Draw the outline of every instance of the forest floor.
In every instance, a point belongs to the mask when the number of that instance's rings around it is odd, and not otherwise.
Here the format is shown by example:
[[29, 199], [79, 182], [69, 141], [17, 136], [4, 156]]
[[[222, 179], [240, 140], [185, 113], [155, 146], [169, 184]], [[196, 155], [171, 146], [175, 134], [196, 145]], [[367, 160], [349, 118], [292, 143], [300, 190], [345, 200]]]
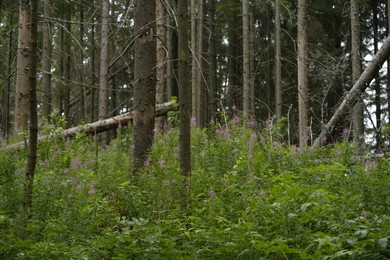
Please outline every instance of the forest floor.
[[[361, 154], [361, 150], [346, 137], [339, 143], [305, 151], [297, 147], [286, 145], [276, 129], [266, 126], [262, 131], [232, 123], [222, 128], [217, 125], [204, 130], [192, 128], [192, 173], [190, 191], [189, 212], [184, 213], [180, 211], [181, 181], [179, 165], [179, 136], [177, 128], [173, 128], [156, 133], [155, 142], [143, 171], [134, 177], [130, 163], [131, 128], [118, 130], [118, 136], [107, 147], [99, 147], [94, 139], [79, 133], [74, 139], [60, 140], [46, 140], [40, 143], [34, 187], [32, 217], [22, 233], [18, 224], [27, 154], [25, 150], [11, 152], [0, 149], [0, 259], [253, 259], [390, 259], [390, 159], [386, 157], [373, 159]], [[45, 129], [48, 133], [54, 129]]]

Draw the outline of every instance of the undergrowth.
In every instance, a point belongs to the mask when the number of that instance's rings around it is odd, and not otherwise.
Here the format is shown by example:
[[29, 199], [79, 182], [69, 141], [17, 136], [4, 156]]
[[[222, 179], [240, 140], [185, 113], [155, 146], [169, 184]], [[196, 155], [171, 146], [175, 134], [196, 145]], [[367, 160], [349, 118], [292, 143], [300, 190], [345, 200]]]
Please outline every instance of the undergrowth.
[[215, 126], [203, 130], [192, 128], [192, 166], [190, 214], [183, 216], [180, 210], [179, 132], [176, 128], [158, 132], [143, 171], [136, 176], [131, 175], [130, 155], [131, 137], [130, 129], [120, 131], [117, 138], [108, 146], [103, 148], [96, 145], [96, 139], [80, 134], [72, 140], [47, 140], [40, 144], [34, 188], [32, 218], [23, 237], [18, 236], [18, 217], [26, 157], [26, 151], [0, 152], [0, 258], [43, 259], [385, 259], [390, 257], [390, 158], [364, 159], [353, 144], [346, 139], [337, 144], [315, 149], [302, 150], [285, 144], [281, 139], [266, 128], [261, 131], [232, 122], [225, 127]]

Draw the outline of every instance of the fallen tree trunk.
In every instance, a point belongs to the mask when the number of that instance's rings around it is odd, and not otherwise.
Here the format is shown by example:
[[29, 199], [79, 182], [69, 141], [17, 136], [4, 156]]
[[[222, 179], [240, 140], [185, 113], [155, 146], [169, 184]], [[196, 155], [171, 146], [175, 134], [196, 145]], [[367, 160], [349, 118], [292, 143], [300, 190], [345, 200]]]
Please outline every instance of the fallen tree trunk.
[[[117, 128], [120, 125], [124, 126], [132, 122], [133, 116], [131, 111], [127, 113], [123, 114], [110, 118], [79, 126], [78, 126], [63, 130], [59, 135], [53, 136], [56, 138], [66, 138], [71, 137], [79, 133], [83, 133], [91, 135]], [[156, 106], [155, 116], [157, 117], [162, 116], [168, 113], [170, 111], [178, 110], [178, 106], [176, 102], [168, 102], [163, 104]], [[4, 149], [16, 150], [25, 147], [25, 142], [21, 142], [13, 144], [4, 147]], [[54, 137], [51, 135], [49, 136], [45, 135], [44, 136], [40, 136], [38, 140], [41, 141], [49, 139]]]
[[357, 102], [361, 97], [362, 93], [366, 90], [370, 83], [377, 74], [385, 61], [389, 58], [390, 52], [390, 35], [383, 43], [383, 44], [379, 50], [375, 55], [372, 60], [351, 89], [347, 94], [331, 118], [326, 124], [323, 128], [319, 136], [315, 140], [312, 147], [317, 147], [321, 145], [321, 141], [326, 134], [330, 134], [335, 126], [350, 109], [352, 109]]

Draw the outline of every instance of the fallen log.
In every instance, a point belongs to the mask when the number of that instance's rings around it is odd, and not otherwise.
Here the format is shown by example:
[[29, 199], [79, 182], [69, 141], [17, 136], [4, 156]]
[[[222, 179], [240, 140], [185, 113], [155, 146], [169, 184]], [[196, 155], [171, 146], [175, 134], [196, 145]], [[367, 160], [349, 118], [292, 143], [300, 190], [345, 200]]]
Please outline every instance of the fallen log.
[[[92, 135], [96, 134], [117, 128], [120, 125], [124, 126], [132, 122], [133, 117], [132, 112], [128, 112], [114, 117], [78, 126], [63, 130], [60, 134], [54, 135], [44, 135], [39, 137], [37, 141], [42, 141], [47, 140], [53, 138], [68, 138], [74, 136], [79, 133], [84, 133], [88, 135]], [[167, 103], [160, 104], [156, 106], [155, 117], [162, 116], [166, 114], [170, 111], [174, 111], [178, 109], [178, 104], [175, 102], [165, 102]], [[7, 149], [14, 150], [21, 149], [25, 147], [25, 142], [18, 142], [18, 143], [7, 145], [1, 149]]]
[[387, 37], [382, 46], [373, 58], [349, 92], [347, 94], [340, 105], [336, 110], [332, 117], [324, 126], [319, 136], [315, 140], [312, 146], [317, 147], [321, 145], [321, 141], [323, 137], [332, 132], [333, 129], [337, 124], [349, 110], [351, 110], [365, 91], [382, 66], [385, 61], [389, 58], [390, 52], [390, 36]]

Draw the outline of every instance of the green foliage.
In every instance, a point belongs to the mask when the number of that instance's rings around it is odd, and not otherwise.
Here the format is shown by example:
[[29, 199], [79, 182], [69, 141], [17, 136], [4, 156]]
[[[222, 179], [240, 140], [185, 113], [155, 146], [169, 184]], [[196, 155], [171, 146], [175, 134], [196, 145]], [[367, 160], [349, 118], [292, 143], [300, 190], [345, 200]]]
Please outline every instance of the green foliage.
[[[36, 177], [34, 187], [32, 218], [23, 237], [18, 236], [17, 216], [22, 189], [25, 155], [23, 151], [13, 154], [0, 153], [0, 258], [53, 259], [256, 259], [383, 259], [390, 257], [390, 215], [390, 159], [365, 159], [359, 157], [358, 149], [346, 140], [336, 145], [312, 150], [303, 151], [296, 147], [290, 147], [282, 143], [284, 134], [282, 125], [267, 125], [262, 132], [254, 128], [240, 126], [236, 119], [224, 126], [216, 125], [204, 130], [192, 128], [192, 155], [193, 171], [191, 189], [190, 214], [184, 217], [179, 207], [181, 179], [179, 165], [179, 134], [177, 128], [156, 132], [154, 145], [145, 164], [144, 170], [136, 177], [132, 176], [129, 156], [131, 129], [120, 132], [111, 145], [97, 150], [94, 139], [81, 134], [70, 140], [50, 140], [40, 144]], [[55, 131], [48, 126], [50, 132]]]

